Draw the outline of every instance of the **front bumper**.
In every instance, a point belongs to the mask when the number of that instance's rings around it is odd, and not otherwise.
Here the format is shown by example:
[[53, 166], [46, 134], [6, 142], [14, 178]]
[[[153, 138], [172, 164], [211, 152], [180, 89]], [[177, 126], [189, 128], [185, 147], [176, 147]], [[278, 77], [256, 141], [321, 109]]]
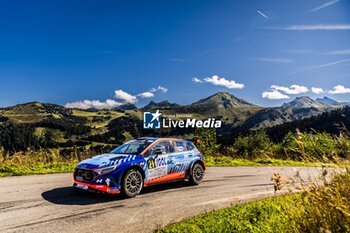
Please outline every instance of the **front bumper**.
[[110, 194], [119, 194], [120, 192], [120, 190], [112, 187], [110, 187], [106, 185], [95, 184], [91, 184], [74, 180], [74, 182], [73, 186], [80, 189], [93, 192], [102, 192]]

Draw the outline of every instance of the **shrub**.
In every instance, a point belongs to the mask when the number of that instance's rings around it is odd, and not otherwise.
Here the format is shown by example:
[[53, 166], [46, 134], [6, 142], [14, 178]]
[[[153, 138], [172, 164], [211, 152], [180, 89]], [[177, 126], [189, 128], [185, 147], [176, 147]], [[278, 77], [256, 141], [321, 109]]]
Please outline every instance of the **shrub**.
[[341, 158], [348, 159], [350, 158], [350, 143], [349, 136], [346, 135], [342, 133], [339, 136], [335, 137], [335, 142], [337, 150], [337, 156]]
[[250, 159], [259, 157], [264, 156], [269, 156], [273, 155], [274, 150], [276, 147], [273, 143], [269, 137], [265, 132], [266, 131], [258, 131], [256, 132], [251, 134], [247, 136], [240, 136], [235, 140], [234, 147], [237, 151], [238, 155], [242, 156], [244, 158]]
[[214, 156], [219, 155], [220, 152], [218, 151], [219, 147], [217, 143], [216, 136], [216, 130], [214, 129], [196, 129], [194, 137], [194, 139], [196, 146], [205, 156], [209, 155]]
[[347, 172], [336, 175], [332, 182], [326, 182], [321, 187], [315, 184], [311, 185], [311, 187], [304, 192], [301, 204], [304, 206], [304, 210], [301, 215], [292, 215], [295, 220], [298, 224], [297, 227], [300, 232], [350, 232], [350, 185], [349, 187], [350, 179], [350, 171], [348, 168]]
[[[345, 138], [338, 139], [333, 137], [329, 134], [324, 132], [322, 133], [302, 133], [297, 130], [295, 134], [289, 133], [287, 134], [280, 145], [279, 155], [280, 154], [285, 157], [296, 160], [317, 161], [334, 161], [337, 157], [339, 153], [344, 154], [341, 150], [345, 148], [349, 148], [345, 142]], [[343, 148], [338, 148], [337, 143], [342, 143]]]

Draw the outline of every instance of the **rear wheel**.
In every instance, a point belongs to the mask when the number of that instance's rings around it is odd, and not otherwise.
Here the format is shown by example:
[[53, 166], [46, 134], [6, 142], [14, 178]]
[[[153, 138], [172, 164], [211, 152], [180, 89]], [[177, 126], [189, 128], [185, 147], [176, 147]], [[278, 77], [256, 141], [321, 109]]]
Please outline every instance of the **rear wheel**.
[[141, 173], [136, 169], [132, 169], [128, 171], [127, 171], [122, 182], [123, 182], [122, 189], [122, 193], [127, 197], [134, 197], [139, 194], [143, 186], [143, 178]]
[[191, 171], [191, 175], [189, 180], [192, 184], [197, 185], [201, 183], [204, 176], [204, 168], [201, 163], [197, 163], [195, 164], [194, 164]]

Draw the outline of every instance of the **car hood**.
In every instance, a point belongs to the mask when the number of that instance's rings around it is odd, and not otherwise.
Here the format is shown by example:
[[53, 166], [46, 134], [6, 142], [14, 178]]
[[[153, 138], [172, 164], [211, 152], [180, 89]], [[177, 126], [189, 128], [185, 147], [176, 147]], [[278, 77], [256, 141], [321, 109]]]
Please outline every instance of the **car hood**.
[[109, 153], [107, 154], [103, 154], [87, 159], [84, 160], [79, 163], [77, 167], [80, 168], [92, 169], [105, 167], [114, 165], [135, 160], [137, 156], [136, 155], [128, 154], [115, 154]]

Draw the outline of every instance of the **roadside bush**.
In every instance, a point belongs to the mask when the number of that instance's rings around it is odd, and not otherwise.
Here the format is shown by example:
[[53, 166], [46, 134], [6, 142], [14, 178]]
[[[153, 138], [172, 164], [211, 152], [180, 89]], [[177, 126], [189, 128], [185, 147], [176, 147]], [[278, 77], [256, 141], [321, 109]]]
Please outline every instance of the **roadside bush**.
[[284, 138], [279, 147], [279, 150], [278, 154], [282, 156], [280, 157], [286, 157], [290, 159], [298, 160], [302, 160], [302, 156], [303, 154], [301, 152], [300, 144], [297, 139], [295, 135], [290, 132], [284, 137]]
[[335, 142], [337, 150], [337, 156], [344, 159], [349, 159], [350, 157], [350, 141], [349, 136], [346, 135], [342, 133], [339, 136], [335, 137]]
[[266, 131], [258, 131], [256, 132], [251, 134], [247, 136], [240, 136], [235, 140], [234, 147], [237, 151], [237, 154], [242, 157], [248, 159], [253, 159], [259, 157], [261, 157], [272, 156], [276, 148], [276, 146], [265, 132]]
[[[324, 132], [322, 133], [302, 133], [297, 130], [295, 134], [289, 133], [287, 134], [280, 145], [279, 153], [283, 159], [283, 157], [295, 160], [316, 161], [321, 161], [325, 162], [329, 161], [333, 161], [337, 158], [338, 154], [343, 154], [342, 149], [347, 148], [347, 144], [345, 142], [345, 138], [337, 139], [337, 137], [333, 137], [329, 134]], [[342, 144], [344, 148], [338, 148], [338, 143]]]
[[196, 129], [195, 133], [194, 134], [194, 142], [197, 148], [206, 156], [220, 156], [221, 154], [219, 150], [219, 146], [217, 143], [216, 138], [216, 130], [214, 129]]
[[292, 214], [293, 217], [297, 223], [297, 228], [299, 232], [350, 232], [350, 185], [349, 187], [350, 179], [350, 169], [348, 168], [346, 172], [336, 175], [334, 179], [330, 182], [325, 181], [323, 187], [316, 184], [307, 187], [302, 195], [302, 200], [301, 204], [304, 206], [304, 210], [300, 215]]

